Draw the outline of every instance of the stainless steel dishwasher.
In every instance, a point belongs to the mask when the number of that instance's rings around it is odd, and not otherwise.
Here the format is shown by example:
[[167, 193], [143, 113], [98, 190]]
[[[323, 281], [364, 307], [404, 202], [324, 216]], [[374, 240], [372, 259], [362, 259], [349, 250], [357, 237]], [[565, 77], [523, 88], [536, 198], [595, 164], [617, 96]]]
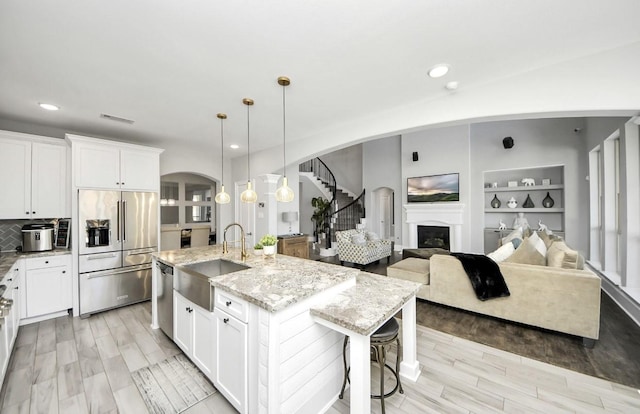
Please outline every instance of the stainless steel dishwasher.
[[172, 339], [174, 338], [173, 321], [173, 298], [174, 276], [174, 271], [173, 267], [157, 260], [158, 276], [159, 274], [158, 281], [159, 282], [158, 289], [157, 306], [158, 312], [158, 323], [163, 332]]

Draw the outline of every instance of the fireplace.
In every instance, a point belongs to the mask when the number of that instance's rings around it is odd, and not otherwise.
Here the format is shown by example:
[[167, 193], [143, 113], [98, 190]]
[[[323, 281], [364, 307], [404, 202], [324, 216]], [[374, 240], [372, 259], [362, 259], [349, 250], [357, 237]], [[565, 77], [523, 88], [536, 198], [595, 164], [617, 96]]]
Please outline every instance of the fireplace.
[[462, 230], [465, 214], [465, 205], [461, 203], [413, 203], [404, 205], [406, 212], [406, 221], [408, 228], [408, 248], [418, 248], [418, 226], [436, 226], [448, 228], [449, 238], [449, 250], [456, 252], [463, 251]]
[[417, 232], [418, 248], [440, 248], [450, 250], [450, 245], [449, 226], [437, 226], [417, 225]]

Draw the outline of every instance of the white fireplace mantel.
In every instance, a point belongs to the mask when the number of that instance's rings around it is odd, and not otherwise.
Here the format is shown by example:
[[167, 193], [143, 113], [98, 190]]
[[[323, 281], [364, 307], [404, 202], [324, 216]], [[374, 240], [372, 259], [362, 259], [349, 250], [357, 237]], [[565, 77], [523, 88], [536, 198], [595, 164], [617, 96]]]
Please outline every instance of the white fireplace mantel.
[[409, 244], [410, 248], [417, 248], [417, 229], [418, 225], [437, 226], [449, 227], [450, 231], [450, 251], [462, 251], [462, 226], [464, 223], [464, 211], [465, 205], [460, 203], [452, 203], [450, 204], [407, 204], [403, 206], [406, 212], [406, 221], [409, 226]]

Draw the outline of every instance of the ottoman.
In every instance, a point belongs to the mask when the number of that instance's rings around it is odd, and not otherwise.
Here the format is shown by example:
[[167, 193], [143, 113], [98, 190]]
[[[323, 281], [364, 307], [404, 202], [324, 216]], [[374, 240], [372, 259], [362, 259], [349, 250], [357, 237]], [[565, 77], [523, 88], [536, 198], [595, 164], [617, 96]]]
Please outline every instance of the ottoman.
[[419, 298], [427, 300], [429, 299], [430, 288], [429, 284], [430, 266], [429, 260], [411, 257], [400, 261], [392, 265], [387, 267], [387, 276], [416, 282], [422, 284], [416, 295]]

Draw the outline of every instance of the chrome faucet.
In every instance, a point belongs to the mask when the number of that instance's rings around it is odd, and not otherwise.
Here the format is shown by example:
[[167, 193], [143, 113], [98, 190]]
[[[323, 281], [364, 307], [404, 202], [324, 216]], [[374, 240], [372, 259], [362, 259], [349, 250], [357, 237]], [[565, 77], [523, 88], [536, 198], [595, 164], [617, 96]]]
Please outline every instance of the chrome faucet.
[[246, 240], [244, 230], [242, 226], [238, 223], [232, 223], [225, 227], [223, 235], [223, 254], [224, 254], [228, 253], [228, 249], [226, 237], [226, 233], [229, 228], [234, 226], [238, 226], [240, 228], [241, 234], [241, 258], [244, 259], [247, 257], [246, 247], [245, 244]]

